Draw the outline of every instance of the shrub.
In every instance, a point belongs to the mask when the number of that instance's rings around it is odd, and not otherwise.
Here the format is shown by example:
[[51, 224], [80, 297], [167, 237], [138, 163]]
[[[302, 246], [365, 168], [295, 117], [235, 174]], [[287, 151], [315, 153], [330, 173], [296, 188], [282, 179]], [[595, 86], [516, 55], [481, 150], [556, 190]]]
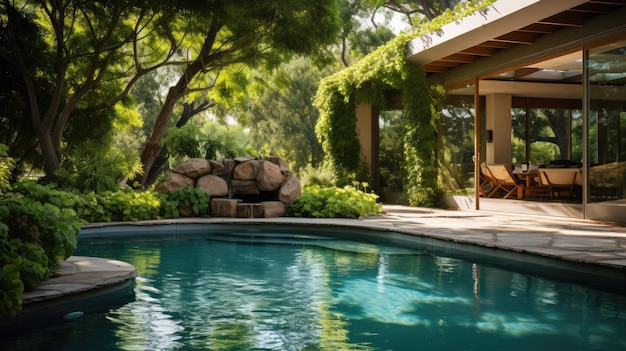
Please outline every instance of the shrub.
[[8, 234], [8, 226], [0, 221], [0, 317], [14, 317], [21, 309], [21, 299], [20, 297], [24, 290], [24, 285], [20, 277], [20, 270], [23, 260], [21, 256], [13, 249], [13, 244]]
[[330, 187], [335, 185], [335, 173], [332, 166], [331, 162], [325, 162], [315, 168], [310, 164], [303, 168], [298, 171], [298, 175], [300, 179], [303, 186], [317, 185], [321, 186]]
[[[24, 290], [28, 291], [33, 289], [48, 277], [51, 269], [58, 266], [59, 261], [70, 256], [76, 247], [77, 242], [76, 237], [80, 229], [81, 222], [72, 208], [68, 207], [62, 208], [56, 205], [64, 202], [57, 197], [49, 197], [50, 202], [43, 203], [32, 197], [19, 193], [11, 193], [0, 199], [0, 316], [11, 317], [21, 310], [21, 294]], [[65, 205], [73, 204], [69, 196], [62, 196], [65, 200]], [[50, 196], [50, 192], [43, 191], [38, 194], [44, 197]], [[36, 187], [41, 190], [51, 190], [47, 187]]]
[[107, 191], [100, 194], [90, 195], [93, 197], [85, 199], [92, 207], [88, 214], [83, 212], [83, 215], [88, 215], [91, 222], [100, 221], [98, 222], [115, 221], [133, 221], [153, 219], [158, 218], [161, 210], [162, 200], [158, 193], [149, 191], [137, 192], [130, 189], [125, 189], [118, 191]]
[[351, 218], [358, 218], [370, 216], [380, 213], [382, 209], [382, 205], [376, 202], [378, 196], [373, 193], [368, 193], [358, 190], [350, 185], [342, 188], [334, 187], [322, 187], [314, 185], [304, 188], [303, 194], [300, 196], [288, 206], [287, 213], [289, 215], [300, 217], [327, 217], [334, 218], [338, 217]]
[[50, 203], [43, 203], [27, 198], [13, 197], [6, 205], [0, 206], [0, 221], [8, 225], [10, 237], [19, 239], [26, 243], [37, 243], [43, 248], [51, 266], [56, 267], [59, 261], [69, 257], [76, 247], [77, 241], [76, 237], [80, 229], [81, 223], [73, 209], [66, 208], [62, 209]]
[[191, 213], [185, 214], [191, 216], [201, 216], [207, 214], [209, 203], [209, 196], [201, 190], [197, 188], [188, 186], [169, 195], [165, 196], [165, 202], [163, 214], [165, 218], [173, 218], [181, 216], [181, 211], [188, 211]]
[[8, 148], [5, 144], [0, 144], [0, 193], [5, 190], [9, 188], [10, 182], [11, 173], [15, 165], [14, 159], [8, 156]]

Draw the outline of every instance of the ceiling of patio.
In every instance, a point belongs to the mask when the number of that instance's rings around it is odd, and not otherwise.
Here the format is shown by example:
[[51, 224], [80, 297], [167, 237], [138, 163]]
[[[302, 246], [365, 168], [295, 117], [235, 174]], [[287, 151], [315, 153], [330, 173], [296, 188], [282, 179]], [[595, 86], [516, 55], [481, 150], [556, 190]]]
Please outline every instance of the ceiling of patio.
[[[475, 62], [479, 58], [491, 56], [498, 52], [510, 49], [518, 45], [531, 45], [539, 38], [565, 28], [582, 27], [586, 21], [598, 16], [610, 13], [626, 6], [626, 0], [592, 0], [590, 1], [569, 1], [578, 5], [519, 28], [494, 37], [467, 48], [462, 48], [449, 55], [434, 59], [425, 58], [427, 62], [420, 62], [421, 58], [413, 58], [409, 55], [408, 60], [421, 65], [427, 74], [434, 74], [443, 73], [457, 67]], [[580, 84], [582, 80], [582, 55], [579, 51], [565, 56], [522, 67], [490, 77], [490, 79], [511, 81], [546, 82], [569, 84], [573, 83]], [[558, 1], [551, 0], [548, 4], [556, 4]]]

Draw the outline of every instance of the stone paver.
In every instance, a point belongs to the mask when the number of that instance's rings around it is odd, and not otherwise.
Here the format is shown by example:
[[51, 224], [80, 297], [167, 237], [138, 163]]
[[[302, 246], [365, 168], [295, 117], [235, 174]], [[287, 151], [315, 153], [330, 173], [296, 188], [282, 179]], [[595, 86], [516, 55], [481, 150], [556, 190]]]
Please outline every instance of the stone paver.
[[111, 286], [129, 281], [135, 278], [136, 274], [135, 267], [125, 262], [115, 260], [90, 257], [72, 256], [65, 261], [61, 262], [61, 267], [48, 279], [33, 291], [22, 294], [22, 301], [25, 306], [35, 302], [39, 302], [63, 297], [83, 292]]

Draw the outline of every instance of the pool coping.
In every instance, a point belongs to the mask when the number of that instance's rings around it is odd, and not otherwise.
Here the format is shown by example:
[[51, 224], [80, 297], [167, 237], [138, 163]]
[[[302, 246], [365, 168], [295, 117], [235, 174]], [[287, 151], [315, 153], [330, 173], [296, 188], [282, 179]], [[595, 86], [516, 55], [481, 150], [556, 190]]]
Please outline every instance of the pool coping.
[[22, 294], [22, 309], [15, 318], [7, 319], [0, 319], [0, 328], [19, 328], [43, 323], [47, 320], [59, 323], [70, 320], [72, 312], [78, 312], [82, 315], [84, 307], [90, 308], [98, 298], [105, 296], [123, 296], [132, 294], [132, 286], [137, 273], [134, 266], [126, 262], [98, 257], [72, 256], [60, 262], [60, 266], [39, 286], [33, 290]]

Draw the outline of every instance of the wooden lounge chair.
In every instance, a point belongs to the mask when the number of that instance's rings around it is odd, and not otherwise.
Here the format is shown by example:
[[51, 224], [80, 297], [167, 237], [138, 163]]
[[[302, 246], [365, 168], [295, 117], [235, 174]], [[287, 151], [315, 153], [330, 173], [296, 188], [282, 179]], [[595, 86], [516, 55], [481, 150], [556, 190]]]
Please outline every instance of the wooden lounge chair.
[[486, 165], [486, 168], [490, 177], [494, 180], [495, 184], [494, 183], [495, 188], [488, 197], [490, 197], [496, 194], [502, 194], [505, 199], [510, 197], [516, 195], [517, 199], [523, 199], [524, 185], [520, 180], [513, 176], [513, 175], [506, 165], [502, 164], [498, 164], [496, 165]]
[[545, 168], [539, 170], [540, 179], [542, 186], [547, 186], [550, 190], [550, 198], [552, 198], [556, 195], [558, 197], [563, 193], [567, 194], [566, 201], [573, 197], [579, 197], [582, 189], [582, 171], [578, 168]]
[[481, 166], [479, 181], [479, 188], [478, 186], [479, 195], [487, 198], [492, 196], [496, 187], [496, 182], [490, 174], [484, 163]]

